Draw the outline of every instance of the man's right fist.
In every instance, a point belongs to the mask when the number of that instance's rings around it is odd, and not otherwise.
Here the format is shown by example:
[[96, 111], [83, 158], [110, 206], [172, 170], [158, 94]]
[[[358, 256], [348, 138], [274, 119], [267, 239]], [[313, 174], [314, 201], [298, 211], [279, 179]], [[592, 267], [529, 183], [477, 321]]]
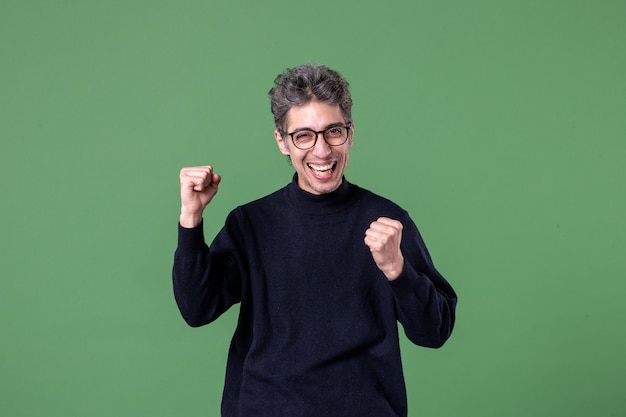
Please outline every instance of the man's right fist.
[[186, 167], [180, 170], [181, 209], [180, 222], [181, 226], [188, 228], [197, 226], [202, 220], [202, 214], [204, 209], [210, 202], [217, 192], [221, 177], [213, 172], [212, 166], [199, 166], [195, 167]]

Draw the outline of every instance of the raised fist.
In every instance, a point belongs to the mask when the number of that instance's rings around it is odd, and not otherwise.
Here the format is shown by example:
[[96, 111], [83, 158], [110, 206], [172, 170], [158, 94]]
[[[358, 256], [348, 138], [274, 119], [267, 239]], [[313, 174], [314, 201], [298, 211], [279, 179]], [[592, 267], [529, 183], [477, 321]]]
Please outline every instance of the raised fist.
[[180, 220], [181, 226], [189, 228], [197, 226], [201, 222], [204, 209], [210, 202], [217, 192], [221, 177], [213, 172], [213, 166], [198, 166], [196, 167], [185, 167], [180, 172], [181, 211]]

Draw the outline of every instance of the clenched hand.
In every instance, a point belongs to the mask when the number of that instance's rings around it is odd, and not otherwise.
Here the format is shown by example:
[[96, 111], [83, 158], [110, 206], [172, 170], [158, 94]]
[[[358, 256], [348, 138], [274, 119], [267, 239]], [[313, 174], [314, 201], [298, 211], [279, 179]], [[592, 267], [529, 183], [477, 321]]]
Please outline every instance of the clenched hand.
[[403, 226], [399, 221], [384, 217], [380, 217], [370, 225], [365, 234], [364, 242], [369, 248], [375, 262], [378, 267], [390, 281], [396, 279], [402, 272], [404, 265], [404, 258], [400, 249]]
[[197, 226], [202, 221], [202, 214], [205, 208], [213, 198], [218, 190], [218, 186], [221, 180], [220, 175], [214, 173], [212, 166], [198, 166], [194, 167], [185, 167], [180, 172], [181, 209], [180, 222], [181, 226], [189, 228]]

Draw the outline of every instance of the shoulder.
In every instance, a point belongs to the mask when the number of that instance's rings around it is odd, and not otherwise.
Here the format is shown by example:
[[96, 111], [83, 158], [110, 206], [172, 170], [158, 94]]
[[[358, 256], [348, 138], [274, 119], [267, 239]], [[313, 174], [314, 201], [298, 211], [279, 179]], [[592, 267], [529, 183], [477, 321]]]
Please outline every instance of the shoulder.
[[256, 210], [271, 209], [275, 208], [276, 204], [280, 204], [284, 200], [287, 186], [285, 186], [269, 194], [259, 198], [251, 201], [237, 208], [245, 211]]
[[365, 188], [363, 188], [355, 184], [349, 184], [354, 188], [354, 192], [358, 199], [360, 210], [371, 211], [378, 213], [383, 213], [378, 215], [378, 217], [385, 216], [385, 217], [400, 218], [408, 217], [408, 214], [406, 210], [390, 199]]
[[281, 207], [284, 207], [285, 201], [285, 192], [286, 186], [269, 194], [236, 207], [229, 213], [229, 218], [241, 220], [245, 218], [268, 218], [273, 213], [277, 213]]

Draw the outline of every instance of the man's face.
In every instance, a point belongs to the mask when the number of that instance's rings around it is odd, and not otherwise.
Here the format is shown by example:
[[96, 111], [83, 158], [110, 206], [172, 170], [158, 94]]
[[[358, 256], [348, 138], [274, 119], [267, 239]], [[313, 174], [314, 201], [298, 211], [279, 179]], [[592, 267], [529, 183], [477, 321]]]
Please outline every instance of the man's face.
[[[352, 145], [353, 139], [352, 129], [350, 129], [348, 139], [344, 144], [337, 146], [328, 145], [320, 132], [314, 147], [306, 150], [302, 150], [295, 147], [288, 133], [283, 139], [279, 131], [275, 131], [274, 135], [281, 153], [289, 156], [298, 176], [298, 185], [307, 192], [318, 195], [332, 192], [340, 186], [349, 157], [349, 150]], [[309, 129], [315, 131], [322, 131], [333, 125], [346, 125], [347, 121], [344, 118], [339, 105], [330, 105], [316, 101], [312, 101], [302, 106], [292, 107], [287, 114], [287, 132], [293, 132], [300, 129]]]

